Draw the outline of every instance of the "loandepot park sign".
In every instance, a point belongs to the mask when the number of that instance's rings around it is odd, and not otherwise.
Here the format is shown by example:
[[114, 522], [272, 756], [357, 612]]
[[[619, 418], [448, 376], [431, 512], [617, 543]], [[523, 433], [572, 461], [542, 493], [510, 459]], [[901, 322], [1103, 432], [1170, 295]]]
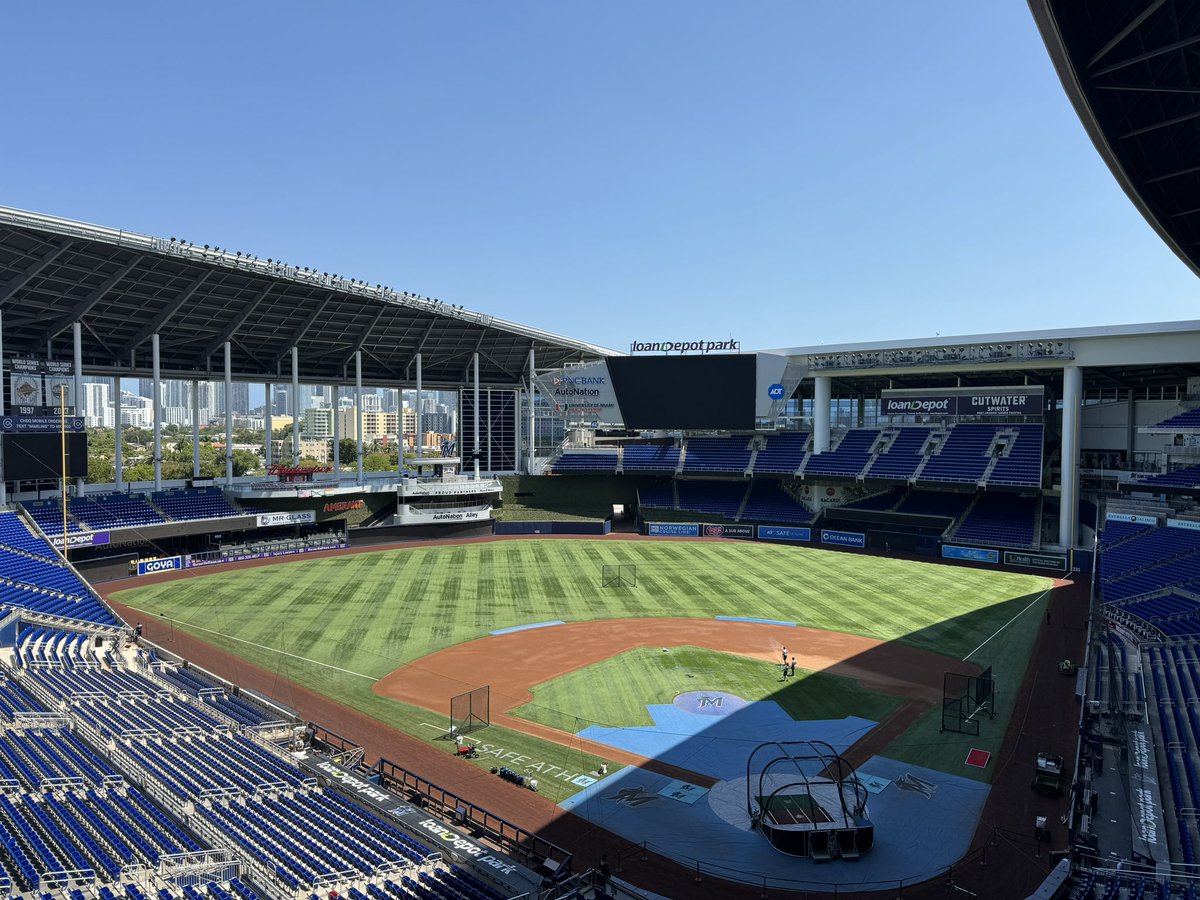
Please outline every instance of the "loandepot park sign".
[[635, 341], [631, 342], [630, 353], [661, 353], [668, 354], [674, 352], [684, 354], [689, 353], [740, 352], [740, 341], [731, 339], [716, 341], [712, 340], [678, 341], [653, 341], [647, 342]]
[[890, 416], [946, 416], [1040, 416], [1043, 412], [1043, 388], [1039, 386], [1008, 386], [983, 390], [977, 389], [887, 390], [882, 391], [880, 414]]

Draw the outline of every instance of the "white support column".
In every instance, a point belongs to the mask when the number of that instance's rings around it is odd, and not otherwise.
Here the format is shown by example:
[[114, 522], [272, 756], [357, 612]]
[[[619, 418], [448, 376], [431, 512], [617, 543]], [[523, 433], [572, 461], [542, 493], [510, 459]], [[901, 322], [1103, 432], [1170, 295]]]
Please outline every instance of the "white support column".
[[1083, 398], [1082, 383], [1082, 368], [1078, 366], [1068, 366], [1064, 369], [1063, 382], [1061, 452], [1061, 481], [1059, 536], [1059, 543], [1069, 549], [1076, 545], [1078, 493], [1078, 459], [1079, 455], [1078, 438], [1080, 413]]
[[152, 413], [154, 488], [156, 492], [162, 490], [161, 416], [161, 379], [160, 356], [160, 335], [154, 332], [151, 336], [152, 364]]
[[477, 482], [480, 477], [480, 387], [479, 352], [474, 352], [473, 357], [473, 396], [474, 452], [474, 477]]
[[273, 463], [273, 385], [269, 381], [263, 385], [265, 392], [264, 411], [264, 420], [265, 440], [264, 455], [266, 468], [270, 469]]
[[828, 451], [830, 444], [831, 377], [817, 375], [814, 380], [813, 423], [813, 452], [820, 454]]
[[199, 381], [193, 378], [191, 385], [192, 415], [192, 464], [193, 478], [200, 477], [200, 420]]
[[535, 425], [535, 406], [536, 398], [535, 375], [535, 350], [531, 346], [528, 356], [528, 399], [527, 422], [527, 456], [526, 473], [532, 475], [534, 469], [536, 454]]
[[417, 460], [423, 459], [423, 398], [424, 400], [422, 381], [422, 355], [419, 351], [415, 357], [416, 390], [415, 403], [415, 436], [414, 440]]
[[340, 420], [340, 385], [334, 384], [331, 391], [333, 414], [333, 451], [332, 456], [335, 475], [340, 475], [341, 467], [340, 441], [341, 437]]
[[[81, 338], [81, 323], [77, 321], [73, 323], [74, 377], [74, 413], [76, 417], [83, 418], [85, 413], [83, 403], [82, 343]], [[81, 477], [76, 479], [76, 496], [83, 496], [84, 492], [85, 479]]]
[[358, 350], [355, 354], [355, 376], [356, 380], [355, 389], [356, 441], [356, 476], [358, 485], [363, 485], [363, 421], [362, 398], [362, 351]]
[[233, 485], [232, 413], [232, 374], [231, 341], [224, 341], [224, 402], [225, 424], [225, 451], [226, 487], [231, 489]]
[[[0, 440], [0, 505], [7, 504], [7, 484], [4, 478], [4, 468], [2, 442]], [[3, 359], [3, 310], [0, 308], [0, 377], [3, 377], [4, 370]], [[0, 400], [2, 400], [4, 387], [0, 386]]]
[[403, 385], [397, 385], [397, 422], [396, 437], [398, 453], [398, 462], [397, 475], [402, 478], [404, 473], [404, 432], [403, 409]]
[[122, 385], [120, 376], [115, 376], [113, 380], [114, 394], [113, 404], [114, 414], [114, 453], [115, 483], [116, 489], [121, 492], [124, 488], [123, 467], [123, 439], [122, 416]]
[[291, 393], [292, 421], [293, 425], [292, 440], [292, 466], [298, 466], [300, 461], [300, 425], [298, 347], [294, 346], [291, 349], [292, 376]]

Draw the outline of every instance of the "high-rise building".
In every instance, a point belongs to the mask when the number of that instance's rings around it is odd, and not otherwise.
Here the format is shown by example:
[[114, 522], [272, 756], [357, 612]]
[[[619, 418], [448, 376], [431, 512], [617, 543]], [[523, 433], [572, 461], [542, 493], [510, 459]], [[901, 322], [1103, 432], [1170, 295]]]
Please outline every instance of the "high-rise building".
[[114, 415], [111, 398], [111, 386], [107, 380], [98, 382], [85, 382], [83, 386], [83, 404], [86, 428], [114, 428]]

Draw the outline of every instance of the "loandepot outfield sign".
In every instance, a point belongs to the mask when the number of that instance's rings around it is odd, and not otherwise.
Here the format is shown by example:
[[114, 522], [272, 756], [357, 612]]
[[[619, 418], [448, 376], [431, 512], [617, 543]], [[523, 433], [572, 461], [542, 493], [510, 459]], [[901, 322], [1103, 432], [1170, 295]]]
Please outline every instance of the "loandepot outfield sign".
[[[66, 536], [68, 549], [77, 547], [109, 545], [111, 537], [109, 531], [97, 532], [70, 533]], [[60, 535], [49, 538], [51, 543], [56, 549], [61, 549], [63, 545], [63, 537]]]
[[1040, 416], [1043, 411], [1043, 388], [1039, 386], [1011, 386], [998, 388], [986, 392], [963, 390], [908, 391], [898, 390], [883, 390], [880, 413], [889, 416]]

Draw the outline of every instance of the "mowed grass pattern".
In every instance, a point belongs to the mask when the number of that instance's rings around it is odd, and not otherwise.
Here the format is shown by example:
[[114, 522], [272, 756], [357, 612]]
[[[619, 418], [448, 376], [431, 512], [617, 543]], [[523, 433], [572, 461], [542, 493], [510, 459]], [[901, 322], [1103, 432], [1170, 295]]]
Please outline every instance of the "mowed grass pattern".
[[879, 722], [900, 704], [899, 698], [866, 690], [849, 678], [797, 669], [795, 677], [782, 678], [779, 664], [695, 647], [675, 647], [665, 652], [660, 648], [637, 648], [533, 688], [534, 701], [514, 710], [514, 715], [574, 733], [592, 725], [615, 727], [653, 726], [647, 704], [670, 704], [676, 695], [693, 691], [724, 691], [748, 701], [771, 700], [796, 720], [837, 719], [853, 715]]
[[[227, 572], [118, 592], [117, 599], [150, 615], [162, 614], [245, 640], [376, 677], [433, 651], [487, 635], [491, 630], [555, 619], [574, 621], [612, 618], [746, 616], [794, 621], [808, 626], [896, 640], [960, 658], [983, 641], [1010, 615], [1000, 603], [1047, 589], [1053, 582], [1045, 578], [808, 549], [734, 543], [522, 539], [445, 547], [415, 547]], [[602, 564], [636, 564], [638, 587], [601, 588]]]
[[[277, 699], [288, 705], [287, 682], [294, 681], [439, 746], [447, 717], [378, 697], [370, 689], [376, 679], [431, 652], [488, 635], [491, 630], [558, 619], [573, 621], [639, 617], [707, 617], [726, 615], [788, 620], [808, 626], [895, 640], [962, 659], [1053, 583], [1046, 578], [812, 549], [746, 543], [694, 541], [520, 539], [451, 546], [417, 546], [211, 574], [118, 592], [115, 598], [150, 617], [165, 616], [203, 640], [276, 673], [281, 679]], [[504, 749], [580, 772], [595, 770], [600, 760], [583, 752], [492, 725], [480, 737]], [[637, 588], [601, 588], [603, 564], [636, 564]], [[446, 686], [445, 697], [487, 683], [488, 659]], [[1023, 670], [1027, 645], [1010, 646], [1007, 632], [989, 645], [988, 651], [1005, 646]], [[542, 792], [559, 801], [578, 789], [546, 778]], [[909, 747], [915, 757], [925, 756], [927, 747]], [[495, 761], [484, 757], [478, 765], [485, 769]]]

